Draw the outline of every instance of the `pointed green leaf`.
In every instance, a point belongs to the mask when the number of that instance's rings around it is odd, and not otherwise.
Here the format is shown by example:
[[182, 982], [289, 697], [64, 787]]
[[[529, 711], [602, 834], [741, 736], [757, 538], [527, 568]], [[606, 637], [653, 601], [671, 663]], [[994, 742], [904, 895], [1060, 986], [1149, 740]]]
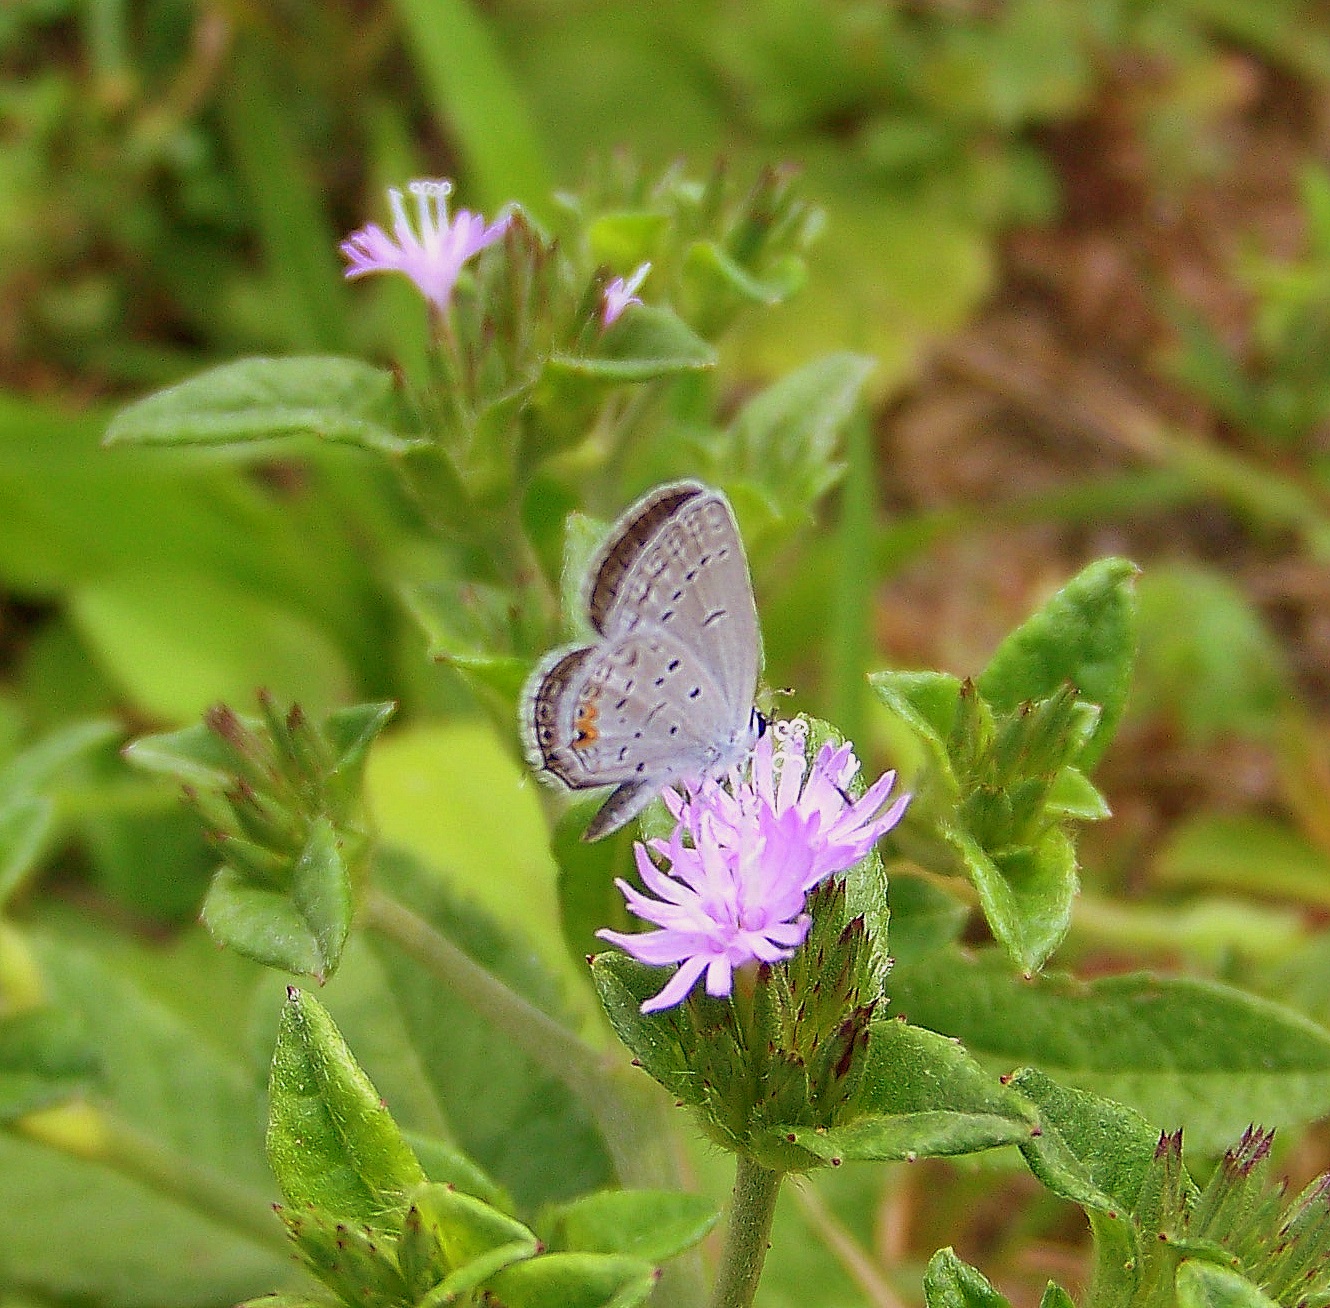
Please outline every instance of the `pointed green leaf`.
[[440, 1184], [426, 1184], [411, 1192], [399, 1257], [404, 1274], [423, 1289], [438, 1286], [451, 1298], [476, 1289], [504, 1267], [536, 1255], [540, 1242], [524, 1224], [474, 1197]]
[[99, 1062], [74, 1014], [62, 1008], [43, 1007], [0, 1019], [0, 1122], [8, 1122], [25, 1114], [61, 1102], [87, 1089], [98, 1070]]
[[18, 795], [0, 807], [0, 909], [33, 870], [43, 851], [54, 824], [55, 806], [48, 797], [35, 795]]
[[1277, 1308], [1276, 1302], [1239, 1272], [1210, 1262], [1188, 1259], [1178, 1269], [1175, 1280], [1179, 1308]]
[[1005, 638], [976, 682], [980, 691], [997, 712], [1016, 710], [1023, 702], [1052, 695], [1069, 682], [1081, 696], [1102, 709], [1101, 720], [1077, 763], [1087, 770], [1099, 758], [1111, 738], [1125, 704], [1135, 652], [1136, 629], [1133, 581], [1139, 569], [1124, 559], [1106, 558], [1091, 564], [1056, 593], [1038, 612]]
[[51, 732], [23, 750], [0, 769], [0, 795], [39, 790], [51, 784], [66, 767], [81, 761], [122, 735], [123, 729], [118, 722], [96, 719], [70, 725]]
[[1009, 1301], [995, 1289], [981, 1273], [958, 1257], [949, 1246], [934, 1254], [927, 1267], [924, 1279], [924, 1291], [927, 1308], [1010, 1308]]
[[222, 790], [231, 784], [235, 773], [235, 762], [231, 750], [217, 734], [201, 723], [196, 723], [176, 731], [141, 737], [125, 747], [123, 753], [127, 761], [147, 771], [168, 776], [199, 790]]
[[1330, 1111], [1330, 1032], [1286, 1008], [1216, 982], [1139, 973], [1084, 981], [1052, 974], [1029, 980], [1013, 977], [1003, 956], [990, 950], [975, 960], [948, 949], [914, 963], [898, 965], [889, 987], [894, 1004], [910, 1021], [961, 1039], [973, 1055], [1003, 1069], [1030, 1064], [1059, 1082], [1132, 1107], [1150, 1121], [1185, 1128], [1189, 1143], [1198, 1150], [1223, 1150], [1254, 1120], [1275, 1128], [1305, 1123]]
[[232, 868], [222, 866], [214, 876], [204, 902], [200, 918], [217, 943], [261, 963], [299, 976], [319, 977], [324, 966], [322, 952], [312, 931], [289, 895], [249, 884]]
[[962, 686], [960, 679], [950, 674], [934, 672], [908, 672], [884, 671], [869, 675], [869, 682], [880, 701], [915, 733], [928, 749], [929, 759], [940, 776], [947, 779], [953, 792], [956, 786], [947, 745], [957, 718]]
[[267, 1144], [269, 1160], [287, 1203], [299, 1211], [310, 1204], [344, 1220], [375, 1226], [404, 1205], [407, 1192], [426, 1180], [422, 1169], [376, 1091], [347, 1048], [326, 1010], [316, 1000], [292, 987], [282, 1013], [270, 1077]]
[[639, 1062], [645, 1071], [674, 1094], [681, 1097], [691, 1092], [694, 1075], [678, 1043], [669, 1034], [668, 1025], [653, 1015], [643, 1015], [639, 1009], [642, 1002], [659, 991], [667, 978], [664, 969], [643, 964], [616, 949], [597, 954], [591, 961], [592, 977], [606, 1013], [617, 1035]]
[[391, 720], [397, 709], [395, 700], [360, 704], [336, 709], [329, 714], [323, 725], [323, 731], [335, 757], [334, 776], [358, 775], [373, 743]]
[[655, 1287], [657, 1276], [655, 1267], [634, 1258], [586, 1253], [555, 1253], [516, 1264], [491, 1279], [490, 1288], [506, 1308], [630, 1308], [645, 1301]]
[[988, 855], [968, 832], [952, 828], [943, 832], [958, 853], [976, 890], [989, 927], [1015, 963], [1025, 972], [1036, 972], [1065, 936], [1078, 887], [1074, 844], [1066, 834], [1055, 828], [1046, 832], [1037, 847], [1007, 852], [999, 862]]
[[111, 422], [105, 437], [106, 444], [173, 445], [266, 442], [285, 437], [305, 436], [362, 446], [383, 453], [399, 453], [417, 442], [394, 373], [353, 359], [314, 356], [299, 358], [249, 358], [217, 367], [127, 406]]
[[1034, 1174], [1054, 1192], [1085, 1207], [1126, 1213], [1132, 1211], [1154, 1157], [1161, 1132], [1132, 1109], [1088, 1092], [1063, 1087], [1033, 1068], [1022, 1068], [1009, 1077], [1008, 1085], [1028, 1098], [1039, 1108], [1041, 1132], [1026, 1142], [1023, 1151]]
[[708, 369], [716, 366], [716, 351], [671, 311], [651, 305], [634, 305], [604, 333], [598, 344], [598, 352], [591, 355], [558, 355], [551, 357], [546, 366], [550, 379], [555, 382], [576, 378], [606, 385], [643, 382], [680, 373]]
[[309, 835], [294, 868], [292, 884], [292, 902], [306, 925], [318, 951], [318, 969], [314, 975], [321, 981], [335, 970], [350, 930], [354, 906], [351, 879], [342, 855], [339, 838], [331, 822], [325, 817], [319, 817], [312, 824]]
[[553, 1208], [546, 1219], [547, 1243], [552, 1250], [626, 1255], [654, 1263], [662, 1262], [695, 1245], [714, 1227], [720, 1216], [714, 1204], [703, 1196], [667, 1191], [605, 1190]]
[[502, 699], [505, 719], [511, 719], [530, 666], [528, 660], [496, 651], [510, 640], [511, 617], [514, 601], [510, 591], [473, 583], [448, 582], [406, 587], [403, 594], [409, 611], [426, 636], [429, 658], [453, 667], [479, 690], [493, 692]]
[[725, 319], [737, 307], [748, 304], [775, 305], [795, 294], [805, 281], [805, 263], [797, 257], [787, 257], [778, 261], [762, 276], [754, 276], [733, 259], [714, 241], [699, 241], [690, 246], [685, 257], [684, 276], [691, 299], [705, 306], [707, 319]]
[[504, 1212], [512, 1212], [513, 1201], [504, 1188], [491, 1179], [472, 1159], [448, 1142], [411, 1131], [404, 1131], [404, 1138], [421, 1163], [429, 1181], [444, 1184], [465, 1194], [471, 1195]]
[[1112, 815], [1105, 797], [1101, 793], [1077, 767], [1067, 766], [1059, 771], [1049, 790], [1044, 803], [1044, 811], [1050, 816], [1063, 816], [1084, 821], [1103, 821]]
[[872, 1161], [912, 1161], [926, 1157], [946, 1157], [972, 1153], [1006, 1145], [1025, 1143], [1032, 1128], [1030, 1123], [995, 1114], [946, 1112], [918, 1112], [860, 1118], [849, 1124], [820, 1131], [804, 1128], [790, 1128], [785, 1137], [826, 1162], [837, 1164], [847, 1160]]
[[1041, 1299], [1039, 1308], [1077, 1308], [1066, 1290], [1051, 1280], [1046, 1287]]
[[1036, 1115], [1025, 1100], [1002, 1085], [953, 1040], [898, 1019], [872, 1023], [867, 1063], [855, 1102], [856, 1117], [843, 1126], [820, 1132], [791, 1128], [788, 1133], [803, 1147], [827, 1161], [849, 1158], [892, 1160], [958, 1154], [1026, 1141], [1036, 1124]]

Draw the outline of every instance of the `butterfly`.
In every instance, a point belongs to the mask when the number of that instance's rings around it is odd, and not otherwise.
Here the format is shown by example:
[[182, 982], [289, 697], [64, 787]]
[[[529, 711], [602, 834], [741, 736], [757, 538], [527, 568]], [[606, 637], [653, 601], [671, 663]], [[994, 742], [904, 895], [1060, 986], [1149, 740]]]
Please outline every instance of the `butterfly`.
[[636, 817], [664, 787], [724, 772], [748, 756], [764, 725], [754, 705], [761, 660], [761, 640], [749, 568], [732, 509], [724, 493], [691, 480], [656, 487], [626, 510], [592, 560], [582, 594], [587, 617], [598, 638], [593, 644], [556, 648], [535, 668], [524, 687], [520, 710], [523, 739], [531, 766], [573, 790], [615, 787], [583, 833], [587, 841], [610, 835]]

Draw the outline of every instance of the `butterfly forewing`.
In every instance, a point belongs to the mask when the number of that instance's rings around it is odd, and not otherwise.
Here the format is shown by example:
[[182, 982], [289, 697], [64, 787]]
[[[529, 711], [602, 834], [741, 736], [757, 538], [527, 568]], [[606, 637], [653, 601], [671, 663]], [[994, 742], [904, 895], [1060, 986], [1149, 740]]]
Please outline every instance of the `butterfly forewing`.
[[587, 609], [593, 626], [609, 640], [653, 626], [682, 638], [722, 689], [729, 722], [746, 719], [752, 708], [760, 659], [760, 638], [748, 567], [732, 512], [725, 497], [694, 482], [660, 488], [627, 515], [592, 570]]

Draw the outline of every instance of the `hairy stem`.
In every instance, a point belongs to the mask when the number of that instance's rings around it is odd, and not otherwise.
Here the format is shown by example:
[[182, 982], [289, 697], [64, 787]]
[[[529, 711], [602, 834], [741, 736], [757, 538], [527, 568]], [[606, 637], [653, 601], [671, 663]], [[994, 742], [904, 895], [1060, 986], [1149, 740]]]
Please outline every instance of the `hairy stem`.
[[769, 1170], [742, 1154], [737, 1156], [736, 1175], [729, 1213], [724, 1247], [711, 1300], [711, 1308], [749, 1308], [753, 1302], [765, 1260], [782, 1174]]

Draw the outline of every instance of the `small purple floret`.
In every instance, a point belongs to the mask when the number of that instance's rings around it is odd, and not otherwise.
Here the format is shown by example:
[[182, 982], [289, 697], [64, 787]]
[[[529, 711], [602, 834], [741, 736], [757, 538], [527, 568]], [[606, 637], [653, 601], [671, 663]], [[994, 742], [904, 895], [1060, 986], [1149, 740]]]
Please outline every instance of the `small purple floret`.
[[602, 325], [607, 328], [618, 319], [629, 305], [641, 305], [642, 301], [636, 294], [651, 269], [651, 263], [645, 262], [639, 266], [627, 280], [621, 277], [616, 277], [605, 286], [603, 293]]
[[[667, 788], [663, 797], [678, 825], [669, 839], [635, 844], [636, 867], [647, 895], [620, 879], [618, 885], [631, 912], [660, 929], [633, 935], [604, 929], [597, 934], [648, 965], [680, 965], [662, 990], [640, 1006], [645, 1014], [679, 1004], [704, 974], [707, 993], [717, 998], [731, 994], [734, 970], [754, 961], [772, 963], [789, 958], [804, 941], [811, 921], [804, 909], [806, 894], [822, 881], [853, 866], [901, 819], [911, 796], [903, 794], [886, 806], [896, 775], [887, 772], [856, 801], [845, 790], [860, 769], [850, 745], [823, 745], [810, 769], [806, 764], [804, 733], [791, 726], [764, 734], [746, 764], [732, 770], [725, 785], [710, 779], [684, 794]], [[668, 871], [657, 865], [652, 853], [668, 863]]]
[[411, 278], [428, 301], [442, 313], [447, 311], [459, 273], [466, 261], [504, 235], [512, 216], [506, 213], [487, 226], [483, 217], [464, 209], [449, 218], [446, 201], [453, 188], [448, 180], [420, 180], [411, 182], [408, 189], [416, 199], [416, 221], [413, 227], [401, 190], [392, 187], [388, 193], [394, 218], [392, 235], [373, 222], [352, 233], [339, 247], [349, 263], [345, 275], [351, 279], [379, 272], [401, 272]]

